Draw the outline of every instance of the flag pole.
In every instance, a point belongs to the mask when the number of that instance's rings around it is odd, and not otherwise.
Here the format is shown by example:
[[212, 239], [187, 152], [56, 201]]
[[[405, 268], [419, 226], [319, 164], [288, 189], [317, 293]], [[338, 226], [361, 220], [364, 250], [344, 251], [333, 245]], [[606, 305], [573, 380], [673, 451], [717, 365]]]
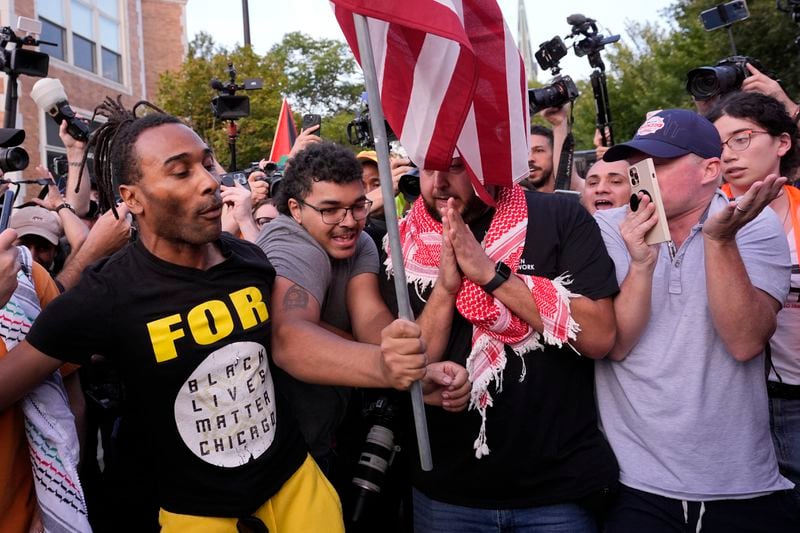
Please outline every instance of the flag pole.
[[[383, 112], [380, 99], [377, 77], [366, 18], [358, 14], [354, 14], [354, 19], [358, 45], [368, 98], [369, 111], [375, 146], [378, 158], [378, 166], [392, 263], [395, 290], [400, 318], [413, 321], [414, 317], [410, 304], [402, 254], [389, 158], [389, 150]], [[429, 471], [433, 468], [421, 383], [418, 381], [413, 383], [410, 390], [421, 466], [422, 470]]]

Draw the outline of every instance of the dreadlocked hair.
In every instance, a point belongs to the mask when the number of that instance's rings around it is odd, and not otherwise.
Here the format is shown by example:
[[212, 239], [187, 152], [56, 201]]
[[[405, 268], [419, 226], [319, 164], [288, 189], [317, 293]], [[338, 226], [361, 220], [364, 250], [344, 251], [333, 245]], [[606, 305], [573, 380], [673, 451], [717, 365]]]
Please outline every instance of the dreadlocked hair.
[[[184, 124], [181, 120], [147, 101], [139, 101], [129, 111], [123, 107], [121, 95], [114, 99], [108, 97], [93, 111], [92, 122], [98, 115], [104, 117], [108, 120], [98, 127], [90, 137], [81, 162], [80, 174], [82, 177], [88, 154], [92, 151], [94, 159], [94, 171], [97, 183], [101, 211], [111, 209], [117, 218], [115, 195], [116, 185], [136, 183], [141, 177], [138, 159], [134, 153], [134, 145], [141, 133], [145, 130], [165, 124]], [[154, 112], [137, 117], [137, 110], [147, 108]], [[79, 180], [76, 192], [81, 184]]]

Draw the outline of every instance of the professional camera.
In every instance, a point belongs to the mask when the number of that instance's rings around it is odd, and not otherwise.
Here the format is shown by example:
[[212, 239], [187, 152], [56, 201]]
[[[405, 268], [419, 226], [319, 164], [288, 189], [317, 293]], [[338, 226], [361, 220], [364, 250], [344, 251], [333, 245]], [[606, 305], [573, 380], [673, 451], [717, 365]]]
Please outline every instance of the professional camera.
[[529, 89], [528, 91], [531, 114], [534, 114], [546, 108], [562, 106], [568, 102], [573, 102], [580, 94], [577, 87], [570, 76], [562, 76], [558, 75], [550, 85], [539, 89]]
[[567, 23], [573, 27], [569, 37], [573, 38], [579, 35], [583, 35], [583, 39], [575, 42], [573, 46], [576, 56], [581, 57], [588, 55], [590, 56], [590, 63], [592, 67], [597, 68], [597, 65], [593, 64], [591, 55], [599, 57], [599, 52], [603, 50], [606, 45], [616, 42], [620, 39], [620, 35], [611, 35], [606, 37], [598, 32], [596, 20], [585, 16], [581, 14], [574, 14], [567, 17]]
[[[367, 93], [365, 92], [360, 96], [363, 106], [356, 116], [347, 126], [346, 132], [349, 143], [353, 145], [357, 145], [365, 148], [374, 149], [375, 143], [367, 101]], [[387, 121], [384, 121], [387, 135], [387, 142], [391, 142], [398, 139], [391, 129]]]
[[31, 97], [40, 109], [47, 113], [60, 125], [63, 121], [67, 121], [67, 132], [75, 139], [81, 141], [87, 141], [90, 133], [90, 129], [88, 123], [78, 117], [69, 104], [64, 88], [60, 80], [52, 78], [43, 78], [35, 83], [31, 91]]
[[568, 49], [561, 38], [556, 35], [554, 38], [541, 44], [534, 55], [537, 62], [542, 70], [558, 69], [559, 61], [567, 55]]
[[750, 74], [745, 64], [750, 63], [763, 72], [760, 64], [752, 58], [745, 56], [731, 56], [721, 60], [714, 66], [707, 66], [696, 68], [688, 72], [686, 90], [697, 100], [702, 101], [737, 90], [741, 87], [742, 83]]
[[562, 106], [568, 102], [572, 102], [579, 96], [579, 92], [573, 80], [568, 76], [561, 76], [559, 62], [567, 53], [567, 48], [561, 38], [557, 36], [552, 39], [541, 44], [535, 55], [538, 64], [544, 70], [550, 70], [554, 77], [550, 85], [542, 88], [528, 90], [530, 110], [531, 115], [537, 113], [545, 108]]
[[[44, 53], [24, 48], [23, 46], [37, 47], [41, 44], [55, 45], [56, 44], [38, 40], [31, 34], [41, 34], [41, 22], [36, 20], [23, 17], [19, 17], [17, 26], [20, 31], [24, 31], [29, 34], [24, 37], [19, 37], [12, 28], [7, 26], [0, 29], [0, 70], [8, 74], [19, 75], [26, 75], [36, 77], [46, 77], [49, 69], [49, 55]], [[8, 50], [8, 45], [12, 43], [16, 46]]]
[[29, 157], [27, 153], [23, 148], [19, 146], [25, 139], [25, 130], [6, 128], [0, 130], [0, 170], [5, 173], [24, 170], [29, 165]]
[[398, 189], [404, 196], [410, 200], [418, 198], [421, 194], [419, 169], [412, 164], [413, 168], [407, 173], [401, 176], [398, 182]]
[[263, 88], [263, 79], [259, 78], [249, 78], [245, 79], [243, 84], [236, 84], [236, 77], [237, 73], [232, 63], [229, 61], [228, 66], [225, 70], [229, 77], [229, 81], [225, 83], [215, 78], [211, 80], [210, 84], [211, 88], [218, 91], [219, 95], [213, 98], [211, 103], [212, 111], [217, 119], [224, 120], [235, 120], [246, 117], [250, 115], [250, 106], [249, 97], [245, 95], [236, 95], [236, 90], [257, 90]]
[[392, 424], [395, 417], [395, 405], [387, 396], [381, 395], [365, 409], [364, 413], [373, 423], [369, 431], [357, 464], [352, 481], [359, 491], [354, 510], [353, 521], [358, 522], [364, 511], [364, 506], [368, 498], [381, 492], [386, 473], [400, 447], [395, 445]]

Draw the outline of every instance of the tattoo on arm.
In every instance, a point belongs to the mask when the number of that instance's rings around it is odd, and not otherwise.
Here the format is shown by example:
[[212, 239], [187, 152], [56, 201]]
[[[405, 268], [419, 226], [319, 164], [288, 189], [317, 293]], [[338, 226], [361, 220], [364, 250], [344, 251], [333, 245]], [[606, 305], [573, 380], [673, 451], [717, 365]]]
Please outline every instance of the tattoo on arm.
[[304, 309], [308, 306], [309, 300], [309, 295], [307, 291], [297, 284], [295, 284], [287, 290], [283, 300], [283, 310], [298, 309]]

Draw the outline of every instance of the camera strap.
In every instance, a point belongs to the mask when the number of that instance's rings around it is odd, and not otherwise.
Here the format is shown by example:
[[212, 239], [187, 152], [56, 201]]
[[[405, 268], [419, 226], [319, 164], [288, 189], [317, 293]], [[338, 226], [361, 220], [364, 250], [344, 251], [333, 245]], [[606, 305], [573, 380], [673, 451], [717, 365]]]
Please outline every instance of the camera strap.
[[565, 138], [561, 151], [561, 155], [559, 159], [559, 166], [556, 173], [555, 188], [557, 190], [569, 190], [570, 188], [574, 154], [574, 140], [571, 130]]

